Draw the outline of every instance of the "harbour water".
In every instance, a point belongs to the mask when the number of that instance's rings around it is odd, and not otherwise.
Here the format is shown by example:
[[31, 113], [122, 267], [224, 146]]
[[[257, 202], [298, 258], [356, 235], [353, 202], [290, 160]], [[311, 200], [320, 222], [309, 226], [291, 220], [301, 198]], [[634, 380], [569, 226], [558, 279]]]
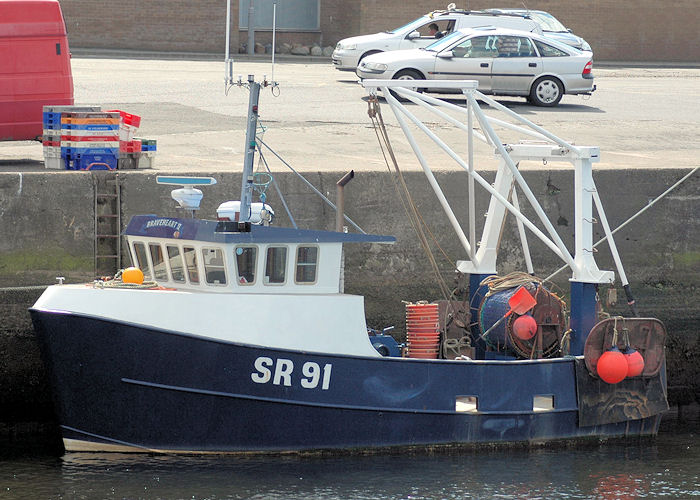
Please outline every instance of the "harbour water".
[[658, 439], [628, 442], [584, 443], [564, 447], [475, 449], [435, 453], [419, 452], [354, 456], [298, 456], [190, 456], [103, 454], [60, 454], [40, 447], [3, 447], [0, 453], [0, 499], [394, 499], [459, 499], [466, 498], [541, 499], [560, 498], [571, 499], [700, 498], [700, 420], [696, 406], [682, 421], [671, 415], [664, 419]]

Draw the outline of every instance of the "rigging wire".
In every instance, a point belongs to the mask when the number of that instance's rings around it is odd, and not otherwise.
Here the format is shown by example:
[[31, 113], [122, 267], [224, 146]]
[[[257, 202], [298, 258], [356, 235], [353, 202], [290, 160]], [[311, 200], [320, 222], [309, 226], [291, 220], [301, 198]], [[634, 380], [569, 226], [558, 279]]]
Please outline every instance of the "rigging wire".
[[[263, 140], [259, 139], [259, 143], [266, 147], [270, 152], [288, 168], [293, 172], [308, 186], [331, 207], [335, 210], [337, 210], [336, 205], [334, 204], [325, 196], [311, 183], [287, 162], [267, 144]], [[344, 219], [350, 223], [354, 227], [363, 234], [367, 234], [362, 228], [346, 215], [344, 215]]]
[[[674, 189], [695, 173], [700, 167], [696, 167], [688, 173], [640, 210], [620, 225], [615, 229], [611, 231], [611, 235], [616, 233], [658, 202]], [[565, 265], [558, 269], [547, 277], [545, 280], [549, 281], [569, 266]], [[607, 236], [605, 236], [594, 244], [592, 248], [594, 249], [607, 240]]]
[[384, 148], [391, 159], [396, 177], [401, 188], [401, 197], [405, 198], [402, 202], [408, 218], [426, 255], [444, 299], [451, 306], [452, 293], [441, 274], [440, 269], [431, 249], [425, 230], [425, 223], [420, 215], [417, 207], [410, 194], [404, 176], [400, 169], [389, 138], [377, 97], [375, 94], [368, 99], [368, 114], [371, 120], [382, 149], [387, 167], [391, 171]]
[[283, 206], [285, 209], [290, 221], [295, 229], [298, 229], [298, 227], [293, 216], [279, 187], [263, 154], [259, 144], [257, 146], [258, 154], [271, 178], [271, 182], [277, 193]]

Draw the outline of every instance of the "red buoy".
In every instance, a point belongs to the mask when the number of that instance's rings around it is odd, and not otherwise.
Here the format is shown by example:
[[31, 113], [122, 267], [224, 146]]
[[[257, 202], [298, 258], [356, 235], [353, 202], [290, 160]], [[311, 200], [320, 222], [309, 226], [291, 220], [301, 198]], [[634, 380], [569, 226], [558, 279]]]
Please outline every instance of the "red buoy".
[[636, 350], [628, 346], [622, 353], [625, 357], [627, 361], [628, 366], [627, 377], [634, 377], [639, 376], [643, 372], [645, 364], [644, 360], [641, 354]]
[[602, 354], [598, 360], [597, 365], [597, 371], [600, 378], [607, 383], [611, 384], [615, 384], [620, 382], [627, 376], [628, 368], [627, 360], [623, 353], [615, 346]]
[[512, 325], [512, 329], [514, 333], [519, 339], [524, 340], [529, 340], [534, 337], [537, 331], [538, 326], [536, 320], [530, 315], [523, 315], [514, 320]]

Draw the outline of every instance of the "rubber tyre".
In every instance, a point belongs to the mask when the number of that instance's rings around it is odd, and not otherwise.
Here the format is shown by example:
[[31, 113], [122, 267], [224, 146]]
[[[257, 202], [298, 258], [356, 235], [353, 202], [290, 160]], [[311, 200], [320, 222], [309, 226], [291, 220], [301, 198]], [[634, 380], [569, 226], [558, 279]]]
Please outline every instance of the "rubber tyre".
[[[392, 79], [401, 80], [411, 80], [424, 79], [416, 70], [405, 69], [398, 72], [394, 75]], [[405, 102], [408, 100], [401, 97], [393, 91], [389, 91], [393, 96], [400, 101]], [[421, 89], [415, 88], [412, 90], [421, 91]]]
[[532, 86], [529, 98], [529, 101], [536, 106], [549, 107], [556, 106], [562, 99], [564, 92], [563, 86], [557, 78], [545, 76], [536, 80]]

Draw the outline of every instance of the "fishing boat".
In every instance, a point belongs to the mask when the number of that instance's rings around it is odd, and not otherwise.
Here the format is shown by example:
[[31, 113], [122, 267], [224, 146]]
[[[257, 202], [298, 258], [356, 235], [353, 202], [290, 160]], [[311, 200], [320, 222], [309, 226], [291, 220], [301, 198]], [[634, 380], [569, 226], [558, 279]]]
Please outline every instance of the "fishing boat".
[[[273, 210], [264, 199], [253, 201], [259, 83], [249, 76], [250, 103], [240, 200], [222, 203], [212, 221], [193, 217], [203, 194], [199, 188], [217, 182], [212, 178], [161, 176], [160, 184], [181, 186], [171, 193], [182, 208], [183, 216], [135, 215], [123, 232], [133, 265], [113, 278], [82, 284], [50, 285], [30, 310], [50, 379], [66, 451], [195, 453], [383, 450], [396, 447], [445, 447], [487, 444], [538, 444], [574, 440], [654, 436], [662, 413], [667, 410], [664, 349], [665, 327], [656, 319], [639, 317], [592, 175], [592, 164], [599, 160], [598, 147], [573, 146], [478, 92], [473, 81], [366, 81], [372, 118], [385, 133], [378, 96], [381, 92], [408, 139], [461, 244], [465, 258], [454, 265], [469, 281], [465, 298], [406, 305], [406, 343], [367, 328], [363, 297], [342, 292], [344, 244], [394, 244], [395, 237], [354, 232], [275, 227]], [[570, 253], [520, 173], [519, 161], [530, 160], [573, 163], [575, 175], [575, 249]], [[410, 128], [411, 122], [447, 152], [469, 177], [469, 189], [460, 203], [469, 208], [469, 228], [463, 229], [431, 171]], [[599, 318], [597, 286], [614, 282], [614, 272], [598, 269], [593, 252], [593, 207], [604, 230], [632, 311], [629, 317]], [[549, 289], [532, 268], [526, 234], [538, 237], [571, 271], [569, 304]], [[500, 237], [507, 214], [515, 217], [527, 265], [525, 273], [497, 276]], [[464, 131], [469, 158], [463, 159], [415, 116], [418, 108], [429, 110]], [[486, 181], [474, 166], [473, 152], [475, 138], [494, 148], [499, 162], [494, 184]], [[491, 195], [482, 235], [477, 241], [474, 202], [476, 183]], [[416, 90], [450, 88], [465, 95], [466, 107]], [[496, 133], [497, 126], [528, 135], [530, 140], [504, 144]], [[515, 124], [485, 115], [476, 99], [513, 118]], [[519, 208], [518, 193], [526, 198], [540, 222], [530, 221]]]

